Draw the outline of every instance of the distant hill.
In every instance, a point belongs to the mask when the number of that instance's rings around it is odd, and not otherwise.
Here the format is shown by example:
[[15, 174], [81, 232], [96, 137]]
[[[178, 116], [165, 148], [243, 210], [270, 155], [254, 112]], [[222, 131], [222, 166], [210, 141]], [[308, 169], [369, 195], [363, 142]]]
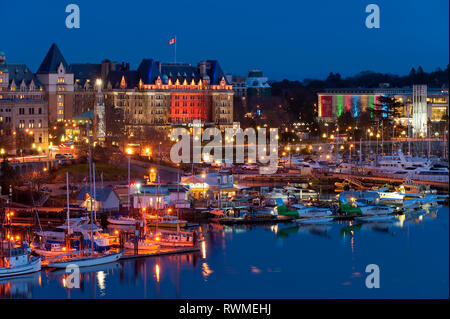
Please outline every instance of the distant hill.
[[304, 79], [302, 82], [285, 80], [271, 83], [272, 87], [272, 94], [277, 95], [277, 90], [282, 89], [304, 87], [312, 89], [335, 88], [375, 88], [379, 87], [381, 83], [388, 83], [390, 87], [398, 88], [401, 87], [408, 87], [414, 84], [424, 84], [434, 88], [449, 87], [449, 68], [448, 64], [445, 70], [439, 68], [435, 71], [431, 72], [424, 72], [421, 66], [416, 69], [412, 68], [408, 75], [402, 76], [391, 74], [385, 74], [372, 71], [363, 71], [353, 76], [342, 78], [340, 74], [331, 72], [325, 80], [315, 79]]

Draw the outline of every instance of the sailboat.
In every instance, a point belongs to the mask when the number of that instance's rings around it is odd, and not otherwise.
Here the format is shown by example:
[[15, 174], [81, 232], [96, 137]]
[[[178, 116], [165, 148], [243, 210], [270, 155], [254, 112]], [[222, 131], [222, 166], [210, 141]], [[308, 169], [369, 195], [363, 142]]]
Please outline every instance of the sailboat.
[[[72, 252], [58, 256], [48, 262], [48, 267], [59, 268], [64, 268], [71, 264], [75, 264], [79, 267], [86, 267], [104, 264], [116, 261], [120, 259], [122, 255], [122, 252], [113, 252], [108, 250], [104, 252], [94, 251], [94, 232], [98, 230], [98, 226], [94, 224], [93, 204], [92, 199], [93, 195], [92, 188], [92, 178], [95, 181], [95, 163], [92, 163], [91, 146], [90, 144], [89, 123], [87, 128], [88, 132], [89, 156], [89, 162], [90, 184], [91, 191], [90, 196], [90, 202], [91, 224], [85, 226], [90, 226], [86, 230], [89, 234], [91, 247], [88, 249]], [[70, 206], [68, 202], [68, 211]]]

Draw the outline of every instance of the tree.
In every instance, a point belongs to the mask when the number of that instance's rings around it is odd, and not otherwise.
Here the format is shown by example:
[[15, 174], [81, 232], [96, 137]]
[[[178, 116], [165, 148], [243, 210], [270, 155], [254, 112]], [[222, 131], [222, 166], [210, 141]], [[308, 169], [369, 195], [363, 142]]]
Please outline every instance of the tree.
[[0, 182], [3, 194], [7, 194], [8, 193], [9, 185], [16, 185], [17, 183], [18, 175], [16, 171], [14, 169], [9, 163], [5, 155], [0, 166], [1, 173]]
[[352, 115], [350, 111], [346, 111], [339, 117], [337, 121], [338, 127], [341, 132], [345, 131], [347, 127], [351, 126], [353, 127], [355, 123], [355, 119]]
[[390, 132], [392, 132], [392, 140], [395, 136], [394, 126], [394, 122], [396, 118], [400, 117], [404, 108], [404, 104], [393, 97], [387, 96], [380, 96], [378, 99], [379, 103], [375, 104], [376, 107], [373, 112], [377, 115], [378, 125], [381, 119], [382, 129], [382, 133], [383, 135], [386, 128]]
[[392, 121], [400, 116], [401, 116], [403, 109], [405, 105], [401, 102], [393, 97], [389, 96], [380, 96], [378, 99], [378, 103], [375, 104], [374, 115], [378, 115], [391, 121]]

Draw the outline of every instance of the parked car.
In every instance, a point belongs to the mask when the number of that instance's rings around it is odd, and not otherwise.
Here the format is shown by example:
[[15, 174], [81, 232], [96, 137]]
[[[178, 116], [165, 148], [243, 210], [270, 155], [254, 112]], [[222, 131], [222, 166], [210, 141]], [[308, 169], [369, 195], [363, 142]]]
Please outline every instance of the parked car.
[[73, 159], [74, 158], [73, 154], [67, 153], [65, 154], [63, 154], [65, 158], [69, 159]]
[[65, 157], [65, 155], [63, 154], [55, 154], [55, 159], [64, 159]]

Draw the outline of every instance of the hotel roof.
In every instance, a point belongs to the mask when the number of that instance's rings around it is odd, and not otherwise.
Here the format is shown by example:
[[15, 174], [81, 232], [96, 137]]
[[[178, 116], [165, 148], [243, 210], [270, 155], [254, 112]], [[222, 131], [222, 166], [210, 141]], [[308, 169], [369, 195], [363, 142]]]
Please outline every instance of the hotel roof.
[[17, 87], [21, 86], [22, 81], [24, 81], [26, 88], [29, 89], [31, 83], [33, 82], [36, 90], [42, 87], [41, 83], [25, 64], [20, 64], [8, 63], [6, 64], [0, 64], [0, 69], [4, 72], [9, 74], [9, 85], [13, 84]]
[[57, 45], [53, 43], [43, 61], [37, 72], [37, 74], [44, 74], [57, 73], [57, 69], [60, 64], [62, 63], [64, 67], [67, 71], [68, 65]]

